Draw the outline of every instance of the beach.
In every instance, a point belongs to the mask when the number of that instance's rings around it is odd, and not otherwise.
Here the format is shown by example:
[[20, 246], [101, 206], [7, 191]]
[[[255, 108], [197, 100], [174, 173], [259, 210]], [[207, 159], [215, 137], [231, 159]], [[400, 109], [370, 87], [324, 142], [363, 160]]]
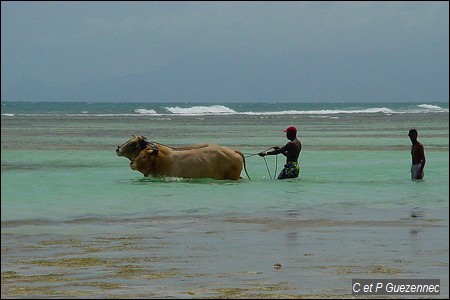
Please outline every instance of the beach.
[[[395, 221], [350, 221], [351, 216], [342, 220], [323, 220], [301, 216], [301, 212], [289, 212], [284, 215], [263, 218], [242, 216], [202, 217], [187, 214], [183, 217], [168, 217], [121, 220], [88, 218], [50, 224], [36, 222], [20, 226], [29, 229], [19, 237], [2, 236], [2, 297], [22, 297], [139, 298], [338, 298], [351, 296], [351, 280], [358, 278], [440, 278], [442, 287], [448, 286], [448, 278], [443, 277], [448, 267], [446, 238], [448, 227], [444, 216], [440, 219], [405, 217]], [[18, 225], [8, 224], [3, 229], [13, 233]], [[42, 226], [48, 228], [46, 233], [35, 232]], [[444, 298], [449, 289], [443, 289], [440, 296]]]
[[[449, 298], [449, 268], [448, 211], [449, 200], [448, 103], [404, 103], [389, 105], [383, 103], [333, 104], [240, 104], [228, 105], [158, 104], [122, 104], [52, 103], [46, 104], [2, 103], [2, 251], [2, 298], [352, 298], [352, 279], [440, 279], [440, 295], [419, 298]], [[208, 179], [150, 178], [130, 169], [128, 160], [115, 154], [116, 147], [130, 139], [132, 134], [143, 134], [150, 140], [170, 145], [184, 145], [196, 143], [217, 143], [243, 151], [251, 180], [245, 177], [238, 181], [224, 181]], [[303, 143], [300, 178], [279, 181], [272, 178], [282, 170], [283, 156], [262, 158], [254, 154], [272, 146], [280, 146], [287, 142], [283, 129], [293, 125], [299, 129], [299, 138]], [[411, 160], [408, 133], [409, 128], [417, 128], [427, 156], [424, 181], [411, 181], [409, 171]], [[418, 298], [414, 296], [388, 295], [383, 298]]]

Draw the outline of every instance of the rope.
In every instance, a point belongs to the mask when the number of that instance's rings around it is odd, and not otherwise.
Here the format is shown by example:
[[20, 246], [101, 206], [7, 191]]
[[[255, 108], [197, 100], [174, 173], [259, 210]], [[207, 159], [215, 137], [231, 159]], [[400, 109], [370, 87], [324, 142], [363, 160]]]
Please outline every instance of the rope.
[[278, 155], [276, 155], [276, 161], [275, 166], [274, 179], [276, 177], [277, 171], [277, 165]]
[[269, 175], [270, 179], [273, 179], [270, 173], [266, 159], [265, 155], [263, 158], [264, 158], [265, 164]]
[[268, 173], [270, 178], [272, 179], [276, 178], [277, 170], [277, 165], [278, 155], [276, 155], [275, 163], [275, 167], [274, 176], [272, 177], [270, 173], [266, 159], [265, 155], [264, 158], [263, 156], [265, 162]]
[[[266, 156], [263, 156], [267, 171], [270, 178], [271, 179], [277, 178], [276, 177], [277, 171], [278, 159], [278, 155], [276, 155], [275, 168], [274, 174], [273, 178], [270, 172], [266, 158]], [[270, 147], [260, 152], [251, 154], [245, 154], [244, 152], [245, 157], [251, 157], [257, 155], [259, 155], [259, 153], [268, 151], [269, 150], [274, 148], [275, 147]]]
[[245, 158], [254, 156], [260, 154], [258, 153], [251, 154], [243, 153], [245, 157]]
[[[269, 168], [266, 160], [266, 156], [263, 156], [265, 162], [266, 168], [268, 172], [270, 179], [272, 179], [276, 178], [278, 162], [278, 155], [276, 155], [275, 162], [275, 168], [273, 177], [271, 176]], [[275, 147], [272, 147], [265, 149], [263, 152], [273, 148]]]
[[[259, 153], [248, 154], [244, 153], [245, 157], [249, 157], [257, 155], [259, 155], [260, 152], [257, 152]], [[267, 151], [274, 148], [272, 147], [270, 147], [262, 151], [261, 152], [263, 152]]]

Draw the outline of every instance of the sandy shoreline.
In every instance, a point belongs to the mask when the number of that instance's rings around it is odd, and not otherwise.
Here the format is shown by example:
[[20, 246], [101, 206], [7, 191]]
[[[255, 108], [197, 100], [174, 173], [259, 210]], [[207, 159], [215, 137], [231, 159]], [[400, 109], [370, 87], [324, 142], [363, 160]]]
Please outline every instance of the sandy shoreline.
[[286, 218], [227, 216], [221, 217], [179, 217], [145, 218], [116, 221], [84, 219], [56, 224], [32, 222], [20, 225], [20, 222], [2, 222], [2, 298], [251, 298], [351, 298], [351, 280], [358, 278], [418, 279], [433, 278], [440, 279], [442, 288], [440, 298], [448, 297], [448, 219], [420, 218], [413, 217], [392, 221], [366, 221]]

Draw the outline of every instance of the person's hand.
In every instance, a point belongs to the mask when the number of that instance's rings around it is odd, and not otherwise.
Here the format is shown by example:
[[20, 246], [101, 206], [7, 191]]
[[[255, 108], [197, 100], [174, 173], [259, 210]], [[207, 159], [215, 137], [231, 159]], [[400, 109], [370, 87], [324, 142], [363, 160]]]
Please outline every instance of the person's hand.
[[267, 155], [267, 152], [260, 152], [258, 155], [261, 157], [263, 157]]

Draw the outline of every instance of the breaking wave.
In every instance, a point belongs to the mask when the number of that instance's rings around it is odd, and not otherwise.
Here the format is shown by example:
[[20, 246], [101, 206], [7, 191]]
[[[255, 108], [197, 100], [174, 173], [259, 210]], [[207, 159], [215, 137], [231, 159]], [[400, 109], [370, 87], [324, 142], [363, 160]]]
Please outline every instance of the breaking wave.
[[152, 109], [147, 109], [139, 108], [141, 109], [136, 109], [135, 112], [139, 114], [146, 115], [161, 115], [159, 114], [154, 110]]
[[[35, 103], [32, 108], [25, 103], [14, 103], [16, 109], [8, 109], [4, 104], [2, 108], [2, 116], [6, 117], [27, 116], [47, 116], [45, 115], [74, 117], [81, 116], [106, 117], [127, 116], [141, 116], [160, 117], [183, 116], [215, 116], [238, 115], [261, 116], [294, 115], [309, 115], [313, 117], [336, 117], [343, 114], [383, 114], [387, 115], [400, 114], [423, 113], [448, 113], [449, 109], [438, 105], [425, 103], [421, 104], [383, 103], [376, 104], [370, 107], [371, 103], [360, 103], [356, 104], [342, 103], [338, 104], [328, 103], [292, 103], [288, 104], [246, 103], [239, 104], [237, 103], [222, 105], [219, 104], [183, 106], [177, 104], [172, 106], [162, 103], [119, 103], [93, 103], [88, 105], [81, 103], [74, 103], [73, 107], [60, 105], [54, 109], [45, 103], [39, 104]], [[21, 108], [17, 109], [20, 104]]]
[[166, 110], [171, 113], [177, 115], [188, 115], [192, 116], [205, 115], [221, 115], [236, 114], [240, 114], [234, 110], [222, 105], [213, 105], [211, 106], [195, 106], [187, 108], [181, 108], [177, 106], [175, 107], [165, 107]]

